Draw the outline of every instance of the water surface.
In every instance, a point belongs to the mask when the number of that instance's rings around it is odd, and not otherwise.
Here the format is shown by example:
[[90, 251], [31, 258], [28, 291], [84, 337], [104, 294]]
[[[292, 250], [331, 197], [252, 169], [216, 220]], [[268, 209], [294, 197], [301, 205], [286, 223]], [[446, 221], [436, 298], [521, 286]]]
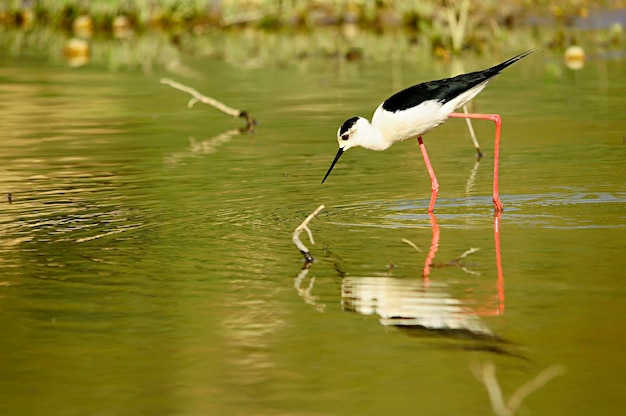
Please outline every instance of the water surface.
[[[236, 133], [242, 122], [199, 104], [187, 110], [188, 95], [158, 83], [162, 73], [111, 72], [95, 65], [77, 70], [25, 59], [3, 60], [0, 69], [0, 174], [3, 197], [0, 219], [0, 398], [0, 412], [7, 415], [130, 414], [191, 415], [207, 414], [310, 415], [379, 414], [491, 414], [487, 392], [471, 373], [471, 363], [493, 361], [505, 398], [545, 368], [560, 364], [566, 372], [527, 398], [521, 407], [525, 414], [616, 414], [622, 407], [626, 338], [622, 256], [626, 247], [626, 153], [623, 99], [626, 93], [625, 60], [591, 59], [582, 71], [570, 72], [553, 56], [539, 51], [507, 70], [476, 99], [474, 111], [501, 113], [503, 120], [500, 193], [505, 207], [495, 234], [491, 198], [493, 124], [483, 121], [474, 124], [486, 156], [478, 165], [463, 120], [453, 120], [424, 137], [441, 186], [434, 219], [427, 214], [430, 183], [416, 144], [408, 141], [381, 153], [357, 149], [346, 153], [324, 185], [319, 184], [336, 151], [335, 131], [343, 120], [357, 114], [368, 116], [390, 92], [418, 81], [448, 76], [452, 69], [444, 63], [367, 61], [351, 64], [313, 61], [306, 65], [252, 69], [201, 58], [186, 63], [202, 77], [176, 79], [236, 107], [248, 109], [259, 122], [255, 135]], [[327, 206], [311, 223], [316, 245], [303, 238], [317, 260], [308, 270], [291, 240], [292, 230], [321, 203]], [[484, 68], [519, 51], [502, 56], [468, 59], [465, 70]], [[402, 240], [413, 241], [421, 253]], [[480, 249], [459, 259], [470, 248]]]

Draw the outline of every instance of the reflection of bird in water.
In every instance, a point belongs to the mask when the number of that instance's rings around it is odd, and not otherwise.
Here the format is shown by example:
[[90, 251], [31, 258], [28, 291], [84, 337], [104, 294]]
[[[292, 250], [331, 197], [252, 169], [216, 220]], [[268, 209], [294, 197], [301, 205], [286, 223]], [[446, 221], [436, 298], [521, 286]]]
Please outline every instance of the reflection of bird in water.
[[357, 278], [347, 277], [342, 280], [342, 305], [345, 310], [352, 311], [365, 315], [377, 314], [382, 325], [386, 326], [409, 327], [417, 327], [429, 330], [441, 331], [453, 335], [466, 335], [479, 338], [483, 337], [494, 338], [494, 334], [482, 322], [479, 317], [468, 308], [459, 300], [454, 298], [445, 292], [446, 285], [429, 282], [426, 286], [422, 281], [403, 278], [377, 277], [363, 277]]
[[463, 344], [447, 344], [446, 347], [475, 351], [479, 351], [525, 359], [522, 355], [511, 351], [503, 346], [512, 344], [495, 334], [486, 326], [475, 312], [460, 300], [453, 297], [446, 292], [447, 285], [404, 278], [374, 277], [347, 278], [342, 280], [342, 306], [344, 310], [367, 315], [378, 315], [380, 323], [384, 326], [392, 326], [411, 336], [422, 338], [432, 337], [463, 340]]
[[322, 181], [324, 182], [343, 153], [350, 148], [359, 146], [371, 150], [381, 151], [387, 149], [395, 143], [400, 141], [417, 138], [432, 183], [432, 194], [428, 212], [433, 211], [439, 186], [422, 140], [421, 136], [444, 122], [449, 118], [468, 118], [493, 120], [496, 124], [494, 155], [494, 180], [493, 199], [495, 211], [503, 211], [498, 191], [498, 157], [501, 120], [498, 114], [483, 114], [455, 113], [454, 111], [473, 99], [491, 80], [503, 70], [532, 52], [530, 50], [485, 70], [468, 73], [449, 78], [421, 83], [398, 92], [383, 102], [374, 113], [371, 123], [366, 118], [355, 116], [345, 121], [340, 127], [337, 134], [339, 149]]

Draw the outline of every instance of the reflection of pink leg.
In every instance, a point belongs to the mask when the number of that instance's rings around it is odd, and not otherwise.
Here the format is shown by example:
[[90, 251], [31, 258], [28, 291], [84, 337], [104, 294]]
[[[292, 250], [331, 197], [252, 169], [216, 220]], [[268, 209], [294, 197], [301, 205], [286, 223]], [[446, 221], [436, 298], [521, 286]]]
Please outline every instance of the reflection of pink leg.
[[428, 210], [429, 214], [433, 212], [435, 203], [439, 189], [439, 185], [427, 153], [421, 135], [417, 138], [419, 145], [420, 149], [429, 175], [431, 180], [431, 188], [432, 190], [431, 199]]
[[439, 242], [440, 238], [440, 230], [435, 216], [433, 213], [429, 213], [432, 232], [431, 247], [430, 245], [429, 251], [426, 257], [422, 275], [424, 282], [428, 282], [431, 268], [433, 265], [435, 256], [438, 249]]
[[494, 153], [494, 172], [493, 195], [494, 210], [497, 212], [503, 211], [503, 206], [499, 197], [498, 182], [499, 160], [499, 150], [501, 126], [501, 117], [497, 114], [484, 114], [462, 113], [453, 113], [448, 117], [455, 118], [464, 118], [477, 119], [490, 120], [494, 122], [496, 126], [495, 132]]
[[[490, 297], [488, 302], [485, 302], [483, 306], [475, 311], [480, 315], [485, 316], [499, 316], [504, 314], [505, 308], [505, 287], [502, 264], [500, 240], [500, 227], [501, 213], [497, 211], [494, 216], [494, 231], [495, 253], [495, 258], [497, 274], [496, 295], [492, 298]], [[493, 289], [489, 289], [490, 294]]]
[[501, 212], [497, 212], [494, 216], [494, 229], [495, 251], [496, 258], [497, 278], [497, 295], [498, 303], [497, 314], [500, 315], [504, 313], [505, 304], [504, 283], [504, 279], [503, 275], [501, 255], [500, 240], [500, 226]]

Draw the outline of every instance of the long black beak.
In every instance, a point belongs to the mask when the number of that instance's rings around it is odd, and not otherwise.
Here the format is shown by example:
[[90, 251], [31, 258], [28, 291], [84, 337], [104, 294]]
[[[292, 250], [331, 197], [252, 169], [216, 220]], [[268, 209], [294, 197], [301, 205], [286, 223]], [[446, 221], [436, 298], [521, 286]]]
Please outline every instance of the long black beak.
[[321, 183], [323, 184], [324, 182], [331, 172], [333, 168], [341, 156], [344, 152], [343, 148], [339, 148], [337, 153], [331, 165], [323, 179]]

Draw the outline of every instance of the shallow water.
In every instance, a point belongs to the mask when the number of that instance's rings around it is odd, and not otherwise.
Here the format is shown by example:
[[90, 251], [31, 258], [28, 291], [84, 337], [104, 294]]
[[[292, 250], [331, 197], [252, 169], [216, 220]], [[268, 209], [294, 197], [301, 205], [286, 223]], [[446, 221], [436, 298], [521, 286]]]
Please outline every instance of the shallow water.
[[[621, 410], [626, 348], [623, 266], [626, 221], [625, 62], [621, 60], [593, 59], [578, 73], [562, 68], [558, 58], [539, 51], [507, 70], [478, 97], [474, 111], [501, 113], [503, 120], [500, 193], [506, 210], [498, 219], [493, 216], [491, 198], [493, 124], [473, 123], [486, 155], [478, 165], [463, 120], [453, 120], [424, 137], [441, 186], [435, 217], [427, 215], [430, 183], [416, 144], [407, 141], [381, 153], [356, 149], [346, 153], [324, 185], [319, 184], [336, 151], [335, 130], [344, 119], [356, 114], [367, 116], [393, 90], [419, 81], [448, 76], [451, 69], [445, 64], [369, 61], [340, 65], [327, 61], [263, 71], [200, 58], [187, 62], [203, 78], [176, 78], [169, 74], [113, 73], [96, 65], [76, 70], [26, 59], [3, 60], [0, 69], [0, 175], [4, 196], [0, 217], [0, 414], [133, 414], [188, 415], [210, 414], [307, 415], [380, 414], [491, 414], [488, 393], [472, 374], [471, 364], [493, 361], [505, 398], [544, 369], [557, 365], [566, 370], [523, 401], [522, 414], [615, 414]], [[188, 95], [158, 83], [161, 75], [174, 78], [231, 105], [249, 110], [259, 122], [255, 135], [234, 133], [241, 123], [200, 104], [187, 110]], [[308, 270], [290, 238], [295, 227], [321, 203], [327, 206], [310, 224], [316, 244], [301, 235], [317, 260]], [[511, 54], [467, 61], [466, 70], [482, 69]]]

